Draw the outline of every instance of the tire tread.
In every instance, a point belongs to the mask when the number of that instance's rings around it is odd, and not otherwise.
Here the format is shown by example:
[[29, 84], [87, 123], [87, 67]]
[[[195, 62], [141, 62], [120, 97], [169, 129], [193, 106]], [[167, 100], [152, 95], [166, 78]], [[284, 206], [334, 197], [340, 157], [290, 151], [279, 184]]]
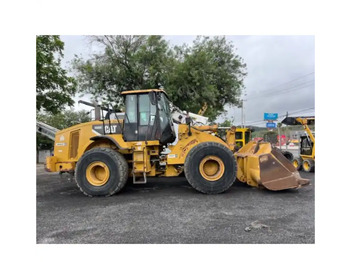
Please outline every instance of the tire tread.
[[106, 153], [112, 156], [117, 161], [118, 165], [120, 168], [120, 178], [121, 178], [118, 184], [113, 191], [106, 195], [105, 196], [107, 197], [117, 193], [124, 187], [127, 181], [128, 177], [128, 165], [123, 155], [116, 151], [110, 148], [98, 147], [99, 148], [95, 148], [91, 149], [83, 154], [78, 161], [76, 165], [75, 172], [75, 180], [77, 185], [81, 192], [82, 192], [87, 196], [92, 197], [94, 196], [88, 193], [81, 187], [77, 181], [77, 179], [78, 171], [77, 173], [78, 168], [82, 161], [84, 156], [85, 157], [90, 154], [98, 152]]
[[[195, 189], [200, 192], [207, 194], [218, 194], [215, 192], [207, 192], [201, 189], [197, 184], [189, 169], [189, 164], [194, 156], [195, 155], [190, 152], [195, 149], [198, 150], [204, 150], [204, 149], [209, 147], [214, 146], [218, 147], [225, 151], [234, 159], [233, 164], [234, 162], [234, 168], [235, 174], [237, 174], [237, 166], [233, 152], [230, 149], [223, 145], [219, 143], [213, 142], [204, 142], [200, 144], [199, 144], [190, 150], [185, 161], [184, 170], [185, 176], [190, 185]], [[226, 185], [219, 193], [223, 192], [227, 190], [231, 187], [234, 182], [236, 178], [236, 175], [232, 183]]]

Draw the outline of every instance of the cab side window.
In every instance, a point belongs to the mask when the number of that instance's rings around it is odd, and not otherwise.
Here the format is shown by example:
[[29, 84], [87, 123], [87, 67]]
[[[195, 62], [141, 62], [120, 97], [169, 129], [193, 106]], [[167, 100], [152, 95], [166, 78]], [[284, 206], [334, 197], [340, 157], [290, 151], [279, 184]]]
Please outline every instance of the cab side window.
[[126, 98], [126, 121], [130, 123], [137, 123], [137, 96], [135, 95], [128, 95]]
[[147, 94], [143, 94], [139, 96], [139, 109], [140, 121], [140, 125], [153, 125], [155, 116], [156, 114], [156, 106], [151, 104], [150, 102], [149, 95]]

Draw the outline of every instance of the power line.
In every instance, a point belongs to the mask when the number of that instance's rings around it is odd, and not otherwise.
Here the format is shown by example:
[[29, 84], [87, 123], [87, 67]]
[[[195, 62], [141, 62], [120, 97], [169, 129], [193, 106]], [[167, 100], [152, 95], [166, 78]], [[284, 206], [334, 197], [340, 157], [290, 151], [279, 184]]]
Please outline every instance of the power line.
[[307, 82], [306, 82], [296, 86], [291, 87], [286, 89], [278, 90], [278, 92], [275, 91], [271, 93], [265, 93], [261, 95], [257, 96], [250, 97], [247, 101], [250, 100], [258, 98], [266, 97], [268, 96], [281, 95], [304, 88], [313, 86], [312, 82], [313, 83], [314, 81], [312, 80]]
[[299, 77], [291, 80], [287, 82], [283, 83], [277, 85], [272, 87], [271, 89], [270, 87], [270, 91], [272, 89], [276, 89], [274, 88], [277, 87], [282, 86], [287, 84], [301, 79], [306, 77], [307, 76], [312, 75], [310, 74], [314, 74], [314, 72], [310, 72], [312, 73], [309, 73], [305, 75]]
[[273, 87], [273, 88], [276, 87], [287, 84], [291, 82], [293, 82], [300, 79], [305, 78], [305, 77], [310, 75], [313, 74], [314, 74], [314, 72], [310, 72], [312, 73], [309, 73], [305, 75], [299, 77], [291, 80], [287, 82], [283, 83]]
[[[271, 88], [265, 90], [265, 95], [267, 91], [267, 93], [269, 93], [277, 91], [283, 91], [279, 89], [276, 89], [276, 87], [285, 86], [285, 85], [296, 81], [304, 78], [310, 75], [314, 74], [314, 72], [310, 72], [312, 73], [309, 73], [300, 77], [296, 78], [284, 83], [282, 83]], [[288, 90], [288, 89], [296, 87], [297, 86], [292, 86], [294, 87], [290, 87], [286, 89], [283, 90]], [[303, 84], [308, 83], [306, 82], [302, 83], [300, 84]], [[315, 80], [311, 80], [312, 83]]]
[[[279, 95], [284, 95], [293, 91], [294, 92], [297, 90], [299, 90], [307, 87], [314, 86], [314, 79], [305, 81], [300, 83], [295, 83], [287, 88], [281, 89], [276, 89], [276, 87], [280, 87], [297, 81], [313, 74], [315, 73], [313, 72], [304, 75], [296, 78], [284, 83], [277, 85], [272, 88], [265, 90], [263, 94], [262, 95], [258, 95], [251, 97], [247, 96], [249, 97], [243, 101], [248, 101], [252, 99], [267, 97], [269, 97]], [[264, 122], [265, 121], [258, 120], [257, 121], [253, 121], [246, 123], [248, 124]], [[306, 111], [304, 109], [301, 111], [294, 112], [294, 113]], [[305, 109], [307, 110], [314, 109], [312, 108], [308, 108], [310, 109]]]

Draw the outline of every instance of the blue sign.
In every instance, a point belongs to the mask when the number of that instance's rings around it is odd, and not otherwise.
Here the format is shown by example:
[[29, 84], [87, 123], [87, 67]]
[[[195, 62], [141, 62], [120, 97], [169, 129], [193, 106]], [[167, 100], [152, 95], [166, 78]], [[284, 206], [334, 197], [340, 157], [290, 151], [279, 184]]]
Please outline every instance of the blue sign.
[[278, 118], [278, 113], [264, 113], [264, 120], [277, 120]]
[[269, 123], [266, 123], [266, 127], [269, 128], [276, 128], [276, 123], [271, 122], [267, 122]]

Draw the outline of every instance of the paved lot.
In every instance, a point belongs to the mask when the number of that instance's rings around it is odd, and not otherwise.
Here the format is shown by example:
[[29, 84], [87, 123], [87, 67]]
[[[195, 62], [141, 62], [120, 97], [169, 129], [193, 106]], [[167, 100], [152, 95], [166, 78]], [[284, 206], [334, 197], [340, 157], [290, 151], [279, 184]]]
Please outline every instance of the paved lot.
[[42, 166], [37, 166], [37, 243], [315, 243], [315, 232], [314, 173], [309, 174], [301, 172], [302, 177], [311, 179], [311, 185], [297, 190], [291, 190], [276, 192], [252, 188], [237, 182], [225, 193], [217, 195], [204, 195], [191, 188], [184, 177], [168, 178], [154, 178], [144, 185], [137, 185], [129, 184], [118, 194], [111, 197], [89, 198], [81, 193], [74, 182], [67, 181], [68, 175], [48, 174], [43, 171]]

